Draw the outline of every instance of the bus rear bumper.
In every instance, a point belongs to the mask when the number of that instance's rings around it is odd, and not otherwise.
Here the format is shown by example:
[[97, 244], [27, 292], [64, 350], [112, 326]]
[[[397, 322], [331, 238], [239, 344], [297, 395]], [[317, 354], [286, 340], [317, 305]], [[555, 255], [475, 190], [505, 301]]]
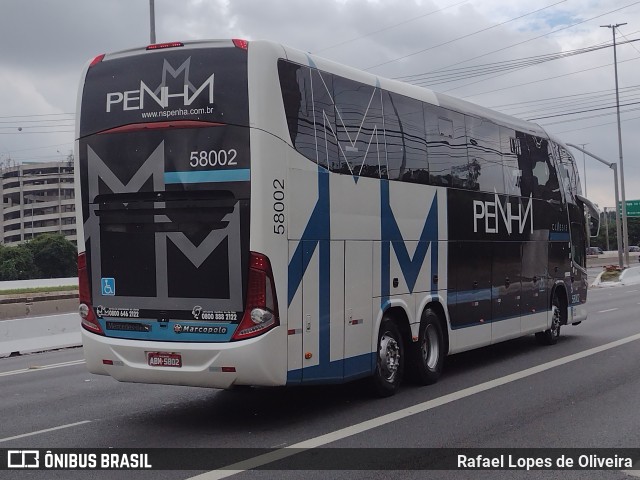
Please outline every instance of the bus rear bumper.
[[[225, 389], [237, 385], [279, 386], [286, 384], [286, 350], [281, 347], [286, 344], [286, 329], [279, 327], [256, 338], [237, 342], [219, 343], [162, 342], [121, 339], [97, 335], [82, 329], [82, 338], [86, 363], [89, 371], [94, 374], [109, 375], [121, 382], [132, 382], [221, 388]], [[181, 367], [149, 366], [148, 352], [158, 352], [178, 354], [180, 359]]]

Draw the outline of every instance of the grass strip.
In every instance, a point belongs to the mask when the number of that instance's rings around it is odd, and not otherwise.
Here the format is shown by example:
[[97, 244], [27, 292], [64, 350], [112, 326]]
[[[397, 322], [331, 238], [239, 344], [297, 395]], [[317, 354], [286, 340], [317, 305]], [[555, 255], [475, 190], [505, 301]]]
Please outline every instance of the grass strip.
[[78, 285], [68, 285], [64, 286], [37, 287], [0, 290], [0, 295], [30, 294], [31, 293], [44, 293], [66, 291], [73, 291], [78, 290]]

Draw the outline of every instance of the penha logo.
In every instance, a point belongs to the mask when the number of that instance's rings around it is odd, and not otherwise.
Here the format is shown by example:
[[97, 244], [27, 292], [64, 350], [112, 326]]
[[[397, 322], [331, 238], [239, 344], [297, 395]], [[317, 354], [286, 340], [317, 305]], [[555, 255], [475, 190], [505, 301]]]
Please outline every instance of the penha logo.
[[[168, 107], [170, 99], [182, 99], [182, 106], [189, 106], [202, 94], [208, 95], [208, 104], [214, 104], [214, 76], [213, 72], [199, 87], [194, 86], [189, 79], [189, 73], [191, 56], [175, 70], [165, 58], [162, 71], [162, 79], [160, 85], [154, 90], [147, 85], [144, 81], [140, 81], [139, 89], [119, 92], [111, 92], [106, 94], [106, 112], [109, 113], [121, 106], [122, 111], [145, 110], [145, 100], [148, 99], [164, 109]], [[176, 80], [182, 73], [184, 77], [184, 83], [181, 91], [170, 91], [167, 85], [167, 73]]]
[[523, 200], [519, 200], [518, 204], [514, 206], [507, 200], [501, 203], [499, 195], [495, 194], [494, 201], [485, 201], [473, 200], [473, 211], [474, 233], [478, 233], [479, 227], [481, 232], [489, 234], [497, 234], [504, 230], [511, 236], [515, 225], [519, 234], [523, 233], [528, 223], [530, 232], [533, 233], [533, 219], [532, 198], [530, 197], [526, 206]]

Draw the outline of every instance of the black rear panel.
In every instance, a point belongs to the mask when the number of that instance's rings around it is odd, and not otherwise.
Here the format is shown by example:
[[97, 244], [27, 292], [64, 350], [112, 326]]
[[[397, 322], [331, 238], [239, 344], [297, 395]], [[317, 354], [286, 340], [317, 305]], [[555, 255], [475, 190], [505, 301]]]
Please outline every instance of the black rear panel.
[[108, 59], [89, 68], [82, 98], [79, 151], [85, 242], [95, 311], [106, 335], [130, 338], [189, 341], [228, 341], [242, 315], [249, 251], [250, 164], [246, 51], [234, 47], [190, 49], [183, 47], [164, 51], [147, 52]]

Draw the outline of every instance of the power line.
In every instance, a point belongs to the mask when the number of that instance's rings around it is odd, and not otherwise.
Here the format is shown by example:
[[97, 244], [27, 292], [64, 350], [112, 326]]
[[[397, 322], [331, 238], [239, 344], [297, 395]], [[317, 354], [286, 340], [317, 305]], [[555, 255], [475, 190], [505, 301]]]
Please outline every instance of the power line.
[[[555, 79], [569, 76], [594, 70], [601, 68], [609, 67], [613, 64], [605, 64], [607, 65], [602, 65], [565, 74], [545, 78], [533, 81], [492, 90], [464, 96], [460, 98], [466, 98], [473, 97], [510, 89], [542, 82]], [[640, 58], [628, 59], [630, 60], [619, 61], [618, 64], [633, 61], [639, 60]]]
[[[589, 112], [605, 110], [612, 108], [615, 108], [615, 105], [611, 106], [581, 110], [552, 115], [542, 116], [540, 117], [528, 118], [527, 121], [532, 121], [550, 118], [554, 118], [564, 116], [574, 115], [582, 113], [589, 113]], [[631, 102], [633, 103], [622, 104], [619, 106], [629, 106], [633, 105], [640, 104], [640, 102]]]
[[[451, 64], [434, 71], [438, 71], [454, 66], [469, 62], [470, 61], [485, 57], [490, 55], [496, 53], [536, 40], [585, 23], [615, 12], [619, 11], [634, 5], [640, 4], [640, 0], [627, 5], [604, 13], [576, 23], [554, 30], [545, 34], [530, 38], [530, 39], [515, 43], [505, 47], [477, 56]], [[443, 91], [446, 92], [459, 88], [458, 87]]]
[[464, 0], [454, 4], [450, 5], [428, 13], [402, 21], [392, 25], [370, 32], [363, 35], [346, 40], [341, 42], [318, 50], [311, 53], [317, 54], [321, 52], [341, 46], [351, 42], [355, 41], [374, 35], [378, 33], [398, 27], [398, 26], [406, 24], [431, 15], [468, 2], [470, 0]]
[[[582, 54], [589, 53], [610, 47], [612, 44], [597, 45], [569, 51], [523, 58], [457, 69], [453, 69], [430, 73], [421, 74], [399, 78], [419, 86], [429, 86], [449, 83], [453, 80], [462, 80], [475, 77], [484, 76], [499, 72], [502, 73], [519, 70], [551, 61], [562, 59]], [[468, 86], [485, 80], [480, 80], [462, 86]], [[640, 39], [634, 39], [629, 42], [640, 41]], [[490, 78], [495, 78], [501, 75], [495, 75]]]
[[476, 31], [453, 39], [415, 52], [368, 67], [363, 69], [366, 71], [416, 55], [457, 41], [498, 27], [541, 11], [565, 2], [567, 0], [561, 0], [561, 1], [545, 7], [533, 11], [500, 23]]

